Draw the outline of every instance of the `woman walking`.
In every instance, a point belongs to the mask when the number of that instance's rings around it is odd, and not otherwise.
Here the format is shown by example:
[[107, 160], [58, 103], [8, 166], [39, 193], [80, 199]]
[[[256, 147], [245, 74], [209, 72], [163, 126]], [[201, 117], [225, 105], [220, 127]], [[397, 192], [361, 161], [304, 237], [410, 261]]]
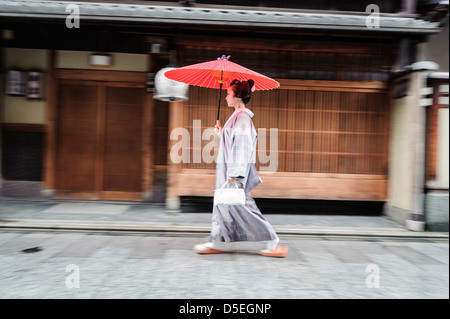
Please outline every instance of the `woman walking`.
[[220, 146], [216, 163], [216, 172], [215, 189], [220, 189], [225, 182], [232, 184], [236, 183], [245, 190], [246, 202], [244, 206], [229, 206], [215, 205], [213, 209], [212, 227], [210, 239], [208, 243], [196, 245], [194, 249], [197, 253], [206, 254], [221, 253], [225, 247], [224, 243], [247, 241], [267, 241], [266, 249], [260, 250], [259, 255], [274, 257], [285, 257], [288, 251], [288, 247], [278, 246], [279, 239], [271, 224], [263, 217], [255, 202], [249, 195], [250, 191], [262, 182], [255, 168], [257, 135], [252, 121], [253, 113], [244, 106], [250, 101], [252, 89], [254, 85], [254, 80], [242, 81], [234, 80], [229, 87], [226, 99], [229, 108], [234, 106], [235, 110], [222, 129], [218, 121], [214, 131], [220, 136]]

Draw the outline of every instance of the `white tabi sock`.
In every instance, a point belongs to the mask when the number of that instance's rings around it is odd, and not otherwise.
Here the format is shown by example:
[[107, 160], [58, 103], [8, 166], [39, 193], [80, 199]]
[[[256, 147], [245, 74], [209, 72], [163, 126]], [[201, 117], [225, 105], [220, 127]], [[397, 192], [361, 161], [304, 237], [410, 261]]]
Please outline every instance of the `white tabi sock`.
[[278, 244], [279, 240], [278, 236], [277, 238], [276, 238], [272, 240], [267, 241], [267, 246], [266, 246], [268, 250], [270, 250], [275, 249]]

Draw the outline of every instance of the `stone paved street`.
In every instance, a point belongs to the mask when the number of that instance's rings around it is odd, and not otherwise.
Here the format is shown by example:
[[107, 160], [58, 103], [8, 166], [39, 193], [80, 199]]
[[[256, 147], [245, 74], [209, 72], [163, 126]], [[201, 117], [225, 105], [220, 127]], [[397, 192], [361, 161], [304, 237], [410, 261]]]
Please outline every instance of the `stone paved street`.
[[[255, 254], [258, 244], [235, 245], [231, 253], [201, 256], [192, 251], [192, 246], [206, 238], [133, 235], [95, 234], [68, 232], [61, 233], [39, 232], [18, 232], [2, 230], [0, 234], [0, 298], [252, 298], [434, 298], [449, 298], [449, 251], [448, 240], [387, 240], [367, 239], [295, 237], [282, 237], [282, 244], [288, 245], [290, 250], [287, 258], [281, 259], [267, 258]], [[40, 246], [40, 251], [26, 254], [21, 250]]]

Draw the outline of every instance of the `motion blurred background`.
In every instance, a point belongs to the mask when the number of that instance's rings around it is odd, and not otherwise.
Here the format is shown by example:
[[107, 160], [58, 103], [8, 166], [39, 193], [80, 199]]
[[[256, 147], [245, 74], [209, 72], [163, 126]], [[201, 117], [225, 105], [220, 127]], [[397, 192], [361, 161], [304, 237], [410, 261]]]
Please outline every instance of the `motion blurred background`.
[[[417, 223], [428, 230], [448, 231], [448, 1], [428, 0], [358, 1], [150, 1], [80, 1], [24, 0], [0, 2], [1, 46], [0, 50], [1, 194], [6, 197], [30, 197], [140, 201], [165, 204], [169, 210], [210, 211], [216, 164], [193, 160], [193, 152], [211, 142], [193, 132], [194, 120], [201, 120], [202, 131], [214, 126], [218, 91], [211, 89], [191, 87], [179, 97], [171, 91], [170, 83], [154, 81], [158, 71], [168, 66], [182, 66], [211, 60], [229, 54], [232, 61], [276, 79], [282, 85], [279, 89], [255, 93], [248, 106], [255, 114], [254, 125], [267, 130], [266, 149], [277, 161], [277, 172], [264, 172], [267, 163], [256, 162], [264, 183], [252, 192], [263, 212], [385, 215], [405, 226]], [[189, 131], [189, 139], [182, 142], [191, 156], [189, 162], [175, 163], [170, 160], [169, 152], [180, 139], [170, 139], [170, 132], [181, 127]], [[270, 128], [277, 128], [277, 149], [270, 148]], [[220, 116], [223, 124], [232, 112], [224, 106]]]

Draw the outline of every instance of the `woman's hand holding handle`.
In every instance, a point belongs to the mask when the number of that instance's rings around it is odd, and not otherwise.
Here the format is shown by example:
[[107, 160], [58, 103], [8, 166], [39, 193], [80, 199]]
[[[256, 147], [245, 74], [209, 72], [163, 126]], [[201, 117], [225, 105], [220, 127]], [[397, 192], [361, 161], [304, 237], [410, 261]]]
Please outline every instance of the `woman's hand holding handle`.
[[216, 125], [214, 128], [214, 132], [218, 135], [220, 135], [222, 131], [222, 126], [221, 128], [220, 122], [218, 119]]

